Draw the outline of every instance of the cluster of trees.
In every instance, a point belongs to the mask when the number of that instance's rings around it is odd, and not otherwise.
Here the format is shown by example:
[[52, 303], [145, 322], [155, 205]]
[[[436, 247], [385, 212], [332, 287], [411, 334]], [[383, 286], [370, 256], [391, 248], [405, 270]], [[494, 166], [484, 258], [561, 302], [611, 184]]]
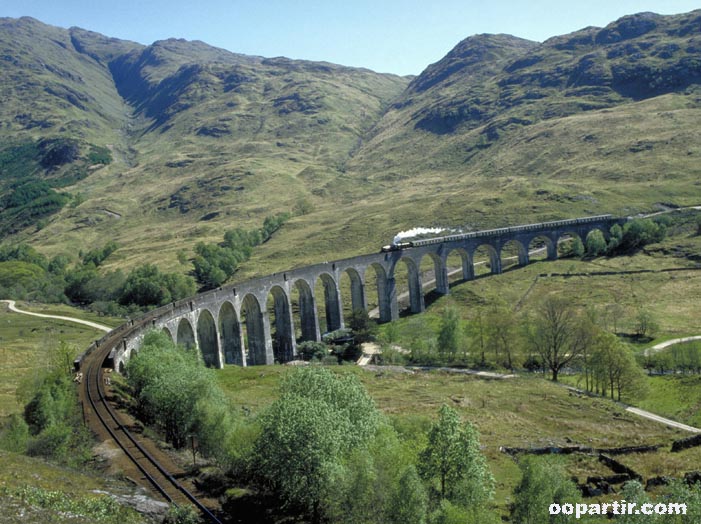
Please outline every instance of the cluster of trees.
[[651, 353], [643, 358], [643, 365], [650, 373], [655, 372], [662, 374], [673, 372], [678, 373], [701, 374], [701, 342], [697, 341], [690, 341], [683, 343], [675, 344], [668, 348], [662, 351]]
[[[54, 138], [10, 144], [0, 150], [0, 179], [3, 196], [0, 200], [0, 235], [15, 232], [32, 224], [41, 229], [50, 215], [61, 209], [73, 199], [69, 193], [56, 192], [57, 188], [69, 186], [88, 175], [87, 164], [109, 164], [112, 160], [111, 152], [107, 148], [90, 144], [81, 144], [76, 140], [68, 138]], [[80, 157], [81, 147], [90, 146], [84, 158]], [[57, 172], [62, 166], [69, 166]], [[45, 173], [52, 174], [48, 178]]]
[[581, 367], [584, 377], [586, 389], [597, 394], [608, 395], [613, 399], [620, 401], [623, 391], [629, 397], [636, 396], [641, 399], [647, 392], [647, 385], [642, 368], [638, 364], [632, 352], [618, 337], [609, 333], [601, 332], [596, 337], [592, 344], [581, 353]]
[[227, 231], [221, 244], [199, 242], [195, 248], [192, 277], [179, 274], [162, 272], [153, 264], [138, 266], [126, 275], [121, 271], [99, 271], [100, 265], [119, 248], [113, 241], [79, 254], [80, 261], [72, 264], [72, 259], [65, 255], [57, 255], [50, 260], [27, 245], [0, 246], [0, 293], [8, 298], [40, 300], [46, 302], [70, 302], [89, 307], [99, 312], [114, 315], [127, 314], [135, 310], [166, 304], [194, 294], [197, 290], [196, 282], [204, 289], [212, 289], [221, 285], [234, 274], [240, 263], [248, 259], [254, 247], [268, 240], [289, 218], [288, 212], [266, 217], [261, 228], [248, 231], [238, 228]]
[[627, 222], [622, 226], [617, 224], [611, 227], [608, 242], [601, 231], [597, 230], [592, 231], [583, 242], [579, 237], [575, 237], [569, 242], [560, 244], [558, 248], [561, 256], [594, 257], [606, 255], [613, 256], [630, 253], [640, 249], [646, 245], [662, 241], [667, 233], [667, 228], [672, 220], [666, 216], [661, 216], [654, 219], [634, 219]]
[[266, 217], [261, 228], [247, 231], [240, 228], [236, 228], [225, 232], [223, 243], [208, 243], [200, 242], [195, 247], [195, 257], [193, 261], [193, 275], [204, 290], [219, 287], [234, 274], [240, 264], [250, 258], [253, 248], [269, 239], [290, 217], [290, 213], [280, 213], [275, 215]]
[[[507, 369], [512, 371], [518, 368], [549, 373], [552, 380], [556, 381], [564, 370], [581, 372], [585, 388], [593, 392], [604, 394], [620, 399], [622, 395], [639, 395], [645, 392], [644, 373], [634, 357], [632, 348], [620, 338], [602, 328], [603, 322], [596, 311], [577, 308], [567, 297], [549, 296], [533, 309], [515, 313], [512, 308], [499, 302], [474, 308], [472, 318], [466, 321], [461, 318], [458, 310], [451, 306], [445, 307], [433, 336], [425, 337], [432, 331], [421, 317], [412, 322], [420, 326], [412, 329], [421, 334], [408, 343], [411, 351], [406, 360], [411, 363], [425, 365], [462, 365], [487, 369]], [[385, 328], [382, 333], [385, 339], [396, 336], [394, 330]]]
[[0, 247], [0, 294], [10, 298], [40, 300], [46, 302], [70, 302], [87, 306], [99, 312], [118, 315], [145, 308], [162, 305], [191, 295], [196, 292], [196, 285], [191, 277], [173, 273], [163, 273], [156, 266], [149, 264], [136, 267], [126, 275], [121, 271], [98, 271], [98, 267], [119, 247], [113, 242], [109, 242], [103, 246], [92, 249], [85, 253], [80, 253], [80, 260], [73, 264], [67, 255], [58, 255], [49, 259], [31, 247], [24, 244]]
[[257, 418], [241, 415], [229, 404], [219, 388], [213, 371], [205, 368], [197, 353], [176, 347], [164, 333], [152, 332], [145, 337], [142, 347], [130, 360], [126, 369], [127, 379], [137, 401], [137, 408], [142, 417], [162, 431], [168, 441], [177, 447], [187, 446], [190, 434], [197, 436], [200, 451], [218, 460], [262, 500], [275, 500], [283, 513], [305, 517], [312, 522], [391, 523], [497, 522], [489, 507], [494, 490], [494, 482], [481, 451], [477, 432], [471, 424], [462, 421], [454, 409], [444, 405], [427, 434], [414, 436], [411, 441], [404, 441], [377, 408], [356, 376], [349, 374], [338, 375], [323, 367], [311, 366], [292, 370], [281, 382], [279, 397]]
[[[355, 374], [336, 374], [326, 367], [310, 366], [291, 370], [282, 380], [278, 398], [258, 416], [239, 415], [218, 388], [214, 372], [205, 368], [195, 352], [176, 347], [165, 334], [153, 332], [147, 335], [141, 348], [127, 365], [127, 379], [134, 392], [140, 414], [162, 431], [174, 446], [187, 446], [189, 435], [196, 435], [202, 451], [220, 462], [245, 490], [233, 490], [228, 506], [242, 519], [251, 502], [235, 505], [240, 492], [256, 499], [269, 511], [273, 506], [279, 517], [302, 519], [309, 522], [426, 524], [469, 523], [495, 524], [501, 520], [492, 505], [495, 483], [480, 446], [479, 436], [473, 425], [461, 419], [456, 409], [443, 405], [429, 428], [403, 425], [400, 433], [378, 410]], [[549, 516], [550, 504], [576, 504], [582, 497], [575, 484], [558, 465], [540, 457], [523, 457], [519, 462], [522, 476], [512, 496], [511, 521], [520, 523], [569, 522], [567, 515]], [[691, 515], [701, 511], [701, 488], [689, 487], [680, 482], [672, 485], [674, 496], [689, 504]], [[639, 484], [628, 484], [625, 489], [626, 500], [644, 503], [647, 496]]]
[[167, 442], [180, 449], [188, 444], [188, 436], [196, 436], [201, 452], [223, 460], [226, 453], [226, 438], [222, 438], [223, 434], [231, 431], [234, 413], [217, 383], [213, 370], [204, 366], [200, 357], [195, 351], [186, 351], [176, 346], [168, 336], [162, 332], [153, 331], [146, 335], [139, 351], [127, 362], [126, 373], [136, 404], [136, 410], [141, 419], [157, 428], [164, 436]]

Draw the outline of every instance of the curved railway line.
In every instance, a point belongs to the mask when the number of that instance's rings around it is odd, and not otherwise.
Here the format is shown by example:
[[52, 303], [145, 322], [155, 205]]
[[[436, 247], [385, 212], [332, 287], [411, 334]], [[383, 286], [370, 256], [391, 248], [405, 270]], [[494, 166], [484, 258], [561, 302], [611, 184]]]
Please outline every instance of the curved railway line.
[[112, 439], [121, 449], [134, 467], [134, 471], [143, 485], [159, 494], [166, 502], [180, 506], [191, 504], [211, 523], [222, 524], [215, 514], [176, 478], [184, 476], [184, 472], [149, 440], [143, 439], [130, 430], [130, 422], [124, 420], [123, 415], [115, 411], [105, 390], [105, 369], [103, 365], [108, 357], [112, 344], [106, 343], [101, 347], [84, 356], [80, 367], [83, 377], [81, 393], [85, 414], [85, 419], [91, 429], [100, 440]]

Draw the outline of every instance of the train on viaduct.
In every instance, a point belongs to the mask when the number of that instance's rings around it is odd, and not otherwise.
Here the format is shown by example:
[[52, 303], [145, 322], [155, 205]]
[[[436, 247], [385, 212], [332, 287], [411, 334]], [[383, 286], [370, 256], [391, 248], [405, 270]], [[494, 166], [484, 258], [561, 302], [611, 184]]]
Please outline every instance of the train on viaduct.
[[[398, 319], [399, 307], [396, 276], [408, 279], [409, 308], [412, 313], [421, 313], [425, 307], [424, 285], [420, 268], [426, 256], [432, 263], [436, 294], [449, 294], [448, 256], [458, 254], [461, 261], [461, 279], [467, 281], [475, 278], [475, 252], [488, 252], [488, 267], [492, 274], [502, 273], [502, 251], [507, 244], [516, 247], [518, 266], [526, 266], [534, 246], [543, 246], [550, 261], [556, 259], [558, 242], [563, 238], [578, 237], [583, 241], [593, 230], [599, 230], [608, 241], [611, 226], [627, 221], [608, 214], [588, 217], [501, 228], [420, 240], [383, 248], [380, 252], [307, 266], [224, 286], [156, 309], [126, 323], [92, 344], [86, 353], [104, 344], [112, 345], [108, 364], [121, 372], [132, 351], [138, 350], [144, 335], [151, 329], [163, 330], [179, 345], [198, 350], [207, 366], [220, 368], [228, 364], [247, 366], [289, 362], [297, 357], [297, 341], [320, 341], [323, 332], [344, 328], [344, 300], [350, 301], [345, 310], [368, 309], [368, 289], [377, 294], [372, 301], [378, 305], [380, 323]], [[346, 274], [350, 281], [350, 293], [341, 293], [341, 279]]]

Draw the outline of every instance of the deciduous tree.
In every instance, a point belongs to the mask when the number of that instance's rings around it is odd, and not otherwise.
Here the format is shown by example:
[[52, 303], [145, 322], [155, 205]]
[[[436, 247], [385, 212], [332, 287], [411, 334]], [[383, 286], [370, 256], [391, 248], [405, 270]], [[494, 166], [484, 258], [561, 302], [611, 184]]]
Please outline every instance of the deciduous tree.
[[580, 356], [589, 340], [582, 331], [582, 322], [573, 305], [566, 299], [550, 296], [541, 304], [527, 329], [529, 341], [533, 349], [537, 352], [545, 366], [551, 371], [552, 380], [556, 383], [560, 371]]
[[576, 486], [569, 480], [558, 466], [534, 457], [527, 457], [522, 460], [520, 466], [522, 477], [514, 492], [514, 503], [512, 507], [512, 521], [521, 524], [563, 524], [571, 521], [571, 517], [563, 514], [555, 515], [549, 515], [549, 508], [551, 504], [556, 503], [561, 505], [566, 503], [575, 504], [580, 498], [580, 494]]
[[419, 474], [433, 485], [439, 499], [447, 499], [453, 502], [469, 506], [482, 504], [492, 496], [494, 485], [494, 481], [480, 450], [478, 433], [469, 422], [461, 423], [458, 413], [444, 404], [440, 409], [438, 420], [434, 423], [429, 432], [427, 445], [420, 455], [418, 466]]

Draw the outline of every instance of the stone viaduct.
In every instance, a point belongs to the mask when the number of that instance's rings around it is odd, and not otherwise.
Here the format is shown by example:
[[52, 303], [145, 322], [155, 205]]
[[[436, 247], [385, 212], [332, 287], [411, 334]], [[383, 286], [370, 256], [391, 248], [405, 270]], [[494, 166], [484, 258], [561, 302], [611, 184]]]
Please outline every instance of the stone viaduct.
[[[399, 317], [396, 276], [408, 279], [409, 306], [411, 313], [421, 313], [425, 307], [421, 265], [426, 256], [431, 260], [436, 289], [428, 289], [444, 295], [449, 293], [448, 256], [461, 261], [461, 278], [468, 281], [475, 278], [475, 252], [487, 253], [489, 270], [494, 274], [502, 273], [502, 252], [508, 244], [516, 254], [519, 267], [529, 264], [529, 255], [537, 247], [546, 250], [548, 260], [556, 260], [558, 241], [564, 237], [579, 237], [583, 242], [590, 232], [599, 229], [608, 240], [611, 225], [626, 221], [607, 215], [488, 230], [416, 241], [401, 249], [392, 248], [375, 253], [303, 267], [221, 287], [160, 308], [127, 323], [94, 344], [98, 346], [107, 339], [118, 340], [110, 354], [110, 365], [121, 372], [132, 350], [137, 350], [145, 333], [153, 328], [163, 330], [177, 343], [188, 348], [198, 348], [207, 366], [222, 367], [226, 364], [258, 365], [289, 361], [295, 358], [297, 340], [319, 341], [323, 332], [344, 328], [343, 300], [349, 301], [350, 310], [369, 308], [367, 292], [371, 288], [379, 310], [379, 320], [386, 323]], [[350, 293], [341, 294], [341, 277], [350, 280]]]

